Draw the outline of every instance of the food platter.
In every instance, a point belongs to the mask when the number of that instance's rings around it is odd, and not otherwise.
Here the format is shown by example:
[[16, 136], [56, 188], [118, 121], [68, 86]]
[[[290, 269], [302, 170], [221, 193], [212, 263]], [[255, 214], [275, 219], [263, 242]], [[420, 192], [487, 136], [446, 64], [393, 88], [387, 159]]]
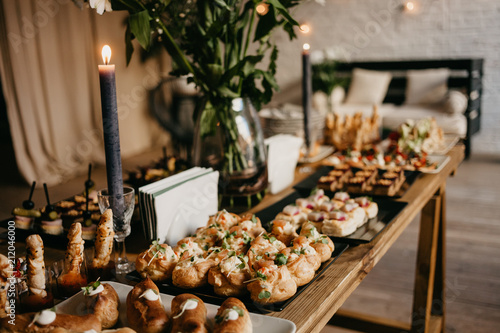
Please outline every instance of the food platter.
[[[266, 333], [293, 333], [297, 330], [294, 323], [288, 320], [255, 313], [250, 313], [253, 328], [253, 332]], [[85, 314], [84, 303], [85, 305], [83, 293], [80, 292], [70, 298], [58, 304], [56, 307], [58, 313], [77, 315], [81, 315]], [[133, 287], [132, 286], [116, 282], [104, 281], [109, 284], [116, 290], [120, 300], [120, 309], [119, 307], [120, 316], [117, 327], [128, 327], [126, 305], [126, 299], [128, 294]], [[218, 306], [210, 303], [205, 303], [207, 310], [207, 316], [209, 324], [213, 325], [213, 319], [217, 312]], [[169, 294], [161, 293], [160, 296], [165, 309], [170, 313], [170, 305], [174, 296]]]
[[[330, 259], [323, 263], [316, 273], [313, 279], [307, 284], [297, 288], [297, 292], [290, 298], [284, 301], [266, 305], [262, 305], [252, 301], [248, 295], [238, 297], [245, 305], [250, 312], [259, 313], [266, 313], [272, 311], [281, 311], [287, 307], [299, 295], [312, 284], [313, 284], [315, 280], [321, 276], [329, 266], [335, 262], [338, 258], [349, 246], [348, 244], [334, 242], [335, 248]], [[176, 295], [188, 292], [194, 294], [202, 299], [203, 301], [220, 305], [227, 298], [215, 294], [211, 285], [192, 289], [184, 289], [174, 286], [170, 281], [156, 284], [161, 292]], [[126, 275], [126, 278], [131, 281], [138, 282], [142, 280], [139, 274], [135, 271]]]
[[[341, 242], [353, 245], [361, 244], [370, 242], [396, 218], [403, 209], [407, 206], [407, 202], [377, 198], [373, 200], [378, 204], [379, 210], [378, 214], [375, 218], [371, 219], [365, 224], [357, 229], [353, 234], [343, 237], [328, 236], [335, 242]], [[293, 193], [276, 203], [261, 211], [255, 214], [263, 221], [272, 221], [277, 214], [281, 212], [286, 205], [294, 203], [296, 199], [304, 197], [298, 192], [293, 192]], [[263, 222], [263, 226], [266, 227], [266, 226]]]
[[[301, 193], [303, 196], [307, 196], [318, 185], [318, 181], [321, 177], [326, 175], [335, 168], [328, 166], [321, 166], [318, 170], [308, 177], [294, 186], [294, 189]], [[412, 185], [421, 173], [418, 171], [413, 171], [405, 170], [404, 173], [406, 179], [399, 190], [390, 198], [401, 198]], [[368, 191], [361, 194], [366, 195], [374, 197], [389, 197], [387, 196], [377, 195], [372, 192]], [[386, 170], [380, 169], [379, 168], [379, 174]], [[359, 170], [361, 169], [353, 168], [353, 170]], [[326, 194], [332, 194], [327, 191]]]
[[432, 169], [420, 168], [420, 172], [428, 174], [436, 174], [440, 172], [445, 165], [449, 162], [450, 158], [449, 156], [444, 155], [429, 155], [428, 154], [427, 159], [431, 164], [437, 164], [436, 168]]

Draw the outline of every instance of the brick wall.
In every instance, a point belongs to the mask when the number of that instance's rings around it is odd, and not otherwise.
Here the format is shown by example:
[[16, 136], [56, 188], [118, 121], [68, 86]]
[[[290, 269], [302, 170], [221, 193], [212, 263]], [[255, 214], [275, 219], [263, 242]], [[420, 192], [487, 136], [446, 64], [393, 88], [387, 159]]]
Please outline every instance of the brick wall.
[[403, 1], [395, 0], [325, 0], [325, 7], [313, 1], [303, 3], [296, 11], [294, 16], [302, 22], [308, 22], [312, 30], [308, 36], [303, 35], [291, 43], [284, 34], [279, 34], [275, 37], [279, 45], [280, 55], [278, 66], [278, 81], [283, 88], [301, 78], [300, 54], [303, 43], [308, 42], [313, 50], [333, 48], [339, 60], [381, 60], [479, 57], [485, 59], [483, 86], [482, 121], [480, 133], [473, 138], [473, 152], [496, 154], [500, 155], [500, 0], [414, 0], [417, 9], [412, 14], [400, 11]]

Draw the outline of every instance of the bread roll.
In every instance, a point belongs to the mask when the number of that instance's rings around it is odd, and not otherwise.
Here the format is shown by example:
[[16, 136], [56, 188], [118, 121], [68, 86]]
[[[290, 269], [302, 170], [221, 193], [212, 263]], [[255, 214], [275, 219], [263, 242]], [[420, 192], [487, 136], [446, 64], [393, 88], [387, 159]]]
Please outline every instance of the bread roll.
[[205, 304], [201, 299], [194, 295], [186, 293], [176, 296], [172, 301], [171, 305], [172, 327], [172, 332], [208, 333], [207, 324], [207, 310]]
[[[114, 288], [110, 284], [97, 282], [92, 284], [91, 289], [85, 288], [89, 291], [84, 291], [86, 306], [89, 313], [93, 313], [98, 317], [101, 322], [102, 328], [110, 328], [116, 325], [119, 318], [119, 311], [120, 303], [118, 295]], [[100, 292], [95, 292], [100, 290]]]
[[147, 278], [136, 285], [129, 293], [127, 297], [127, 317], [129, 326], [141, 333], [157, 333], [164, 332], [168, 326], [169, 322], [169, 319], [159, 296], [159, 291], [154, 282], [151, 279]]
[[252, 323], [248, 311], [243, 303], [239, 300], [235, 298], [231, 297], [224, 301], [222, 305], [218, 309], [215, 319], [214, 333], [252, 333]]
[[34, 319], [38, 313], [32, 312], [33, 313], [19, 314], [16, 315], [15, 324], [13, 325], [8, 322], [9, 318], [5, 318], [0, 321], [0, 332], [9, 332], [30, 333], [39, 332], [43, 333], [54, 332], [82, 332], [92, 330], [92, 329], [97, 332], [101, 332], [101, 324], [98, 318], [92, 314], [81, 316], [62, 314], [56, 314], [54, 321], [46, 325], [39, 325]]

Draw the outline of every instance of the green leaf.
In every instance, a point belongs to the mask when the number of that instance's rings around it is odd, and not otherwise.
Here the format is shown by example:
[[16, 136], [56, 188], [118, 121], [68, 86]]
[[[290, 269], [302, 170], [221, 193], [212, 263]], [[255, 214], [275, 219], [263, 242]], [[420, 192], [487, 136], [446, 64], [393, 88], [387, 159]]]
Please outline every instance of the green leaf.
[[126, 62], [127, 66], [129, 65], [134, 49], [132, 42], [132, 34], [130, 28], [130, 24], [127, 24], [127, 28], [125, 34], [126, 54]]
[[273, 28], [277, 26], [278, 24], [277, 20], [276, 19], [275, 12], [276, 11], [271, 8], [266, 15], [262, 16], [260, 16], [255, 32], [254, 41], [257, 41], [270, 34]]
[[231, 90], [229, 87], [225, 86], [221, 86], [217, 88], [217, 90], [222, 97], [233, 98], [237, 98], [241, 96], [237, 93]]
[[268, 0], [267, 2], [276, 8], [285, 19], [292, 25], [298, 26], [299, 25], [297, 21], [294, 20], [288, 12], [288, 9], [284, 7], [282, 3], [278, 0]]
[[214, 3], [220, 7], [228, 10], [232, 10], [231, 9], [224, 0], [213, 0]]
[[267, 291], [263, 291], [259, 293], [258, 298], [261, 299], [266, 298], [270, 298], [271, 296], [271, 292]]
[[258, 271], [256, 271], [256, 273], [257, 277], [264, 281], [267, 280], [267, 276], [265, 274], [261, 273]]
[[252, 215], [251, 221], [255, 224], [259, 222], [258, 221], [255, 215]]
[[279, 266], [286, 265], [288, 260], [287, 256], [282, 253], [279, 253], [276, 255], [275, 264]]
[[201, 130], [201, 136], [203, 137], [215, 135], [217, 122], [216, 111], [213, 107], [206, 107], [201, 116], [200, 122]]
[[149, 14], [147, 10], [142, 11], [134, 14], [129, 15], [129, 24], [131, 31], [134, 35], [140, 44], [145, 50], [149, 50], [151, 42], [151, 35], [150, 18]]

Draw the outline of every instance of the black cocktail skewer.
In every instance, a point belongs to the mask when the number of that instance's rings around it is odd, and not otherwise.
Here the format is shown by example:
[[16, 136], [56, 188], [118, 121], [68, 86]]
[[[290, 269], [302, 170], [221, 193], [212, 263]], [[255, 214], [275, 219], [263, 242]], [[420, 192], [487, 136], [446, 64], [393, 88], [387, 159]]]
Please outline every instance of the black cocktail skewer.
[[33, 195], [36, 184], [36, 181], [33, 181], [30, 192], [28, 200], [23, 201], [22, 205], [24, 209], [30, 210], [34, 208], [34, 203], [32, 200], [32, 195]]

